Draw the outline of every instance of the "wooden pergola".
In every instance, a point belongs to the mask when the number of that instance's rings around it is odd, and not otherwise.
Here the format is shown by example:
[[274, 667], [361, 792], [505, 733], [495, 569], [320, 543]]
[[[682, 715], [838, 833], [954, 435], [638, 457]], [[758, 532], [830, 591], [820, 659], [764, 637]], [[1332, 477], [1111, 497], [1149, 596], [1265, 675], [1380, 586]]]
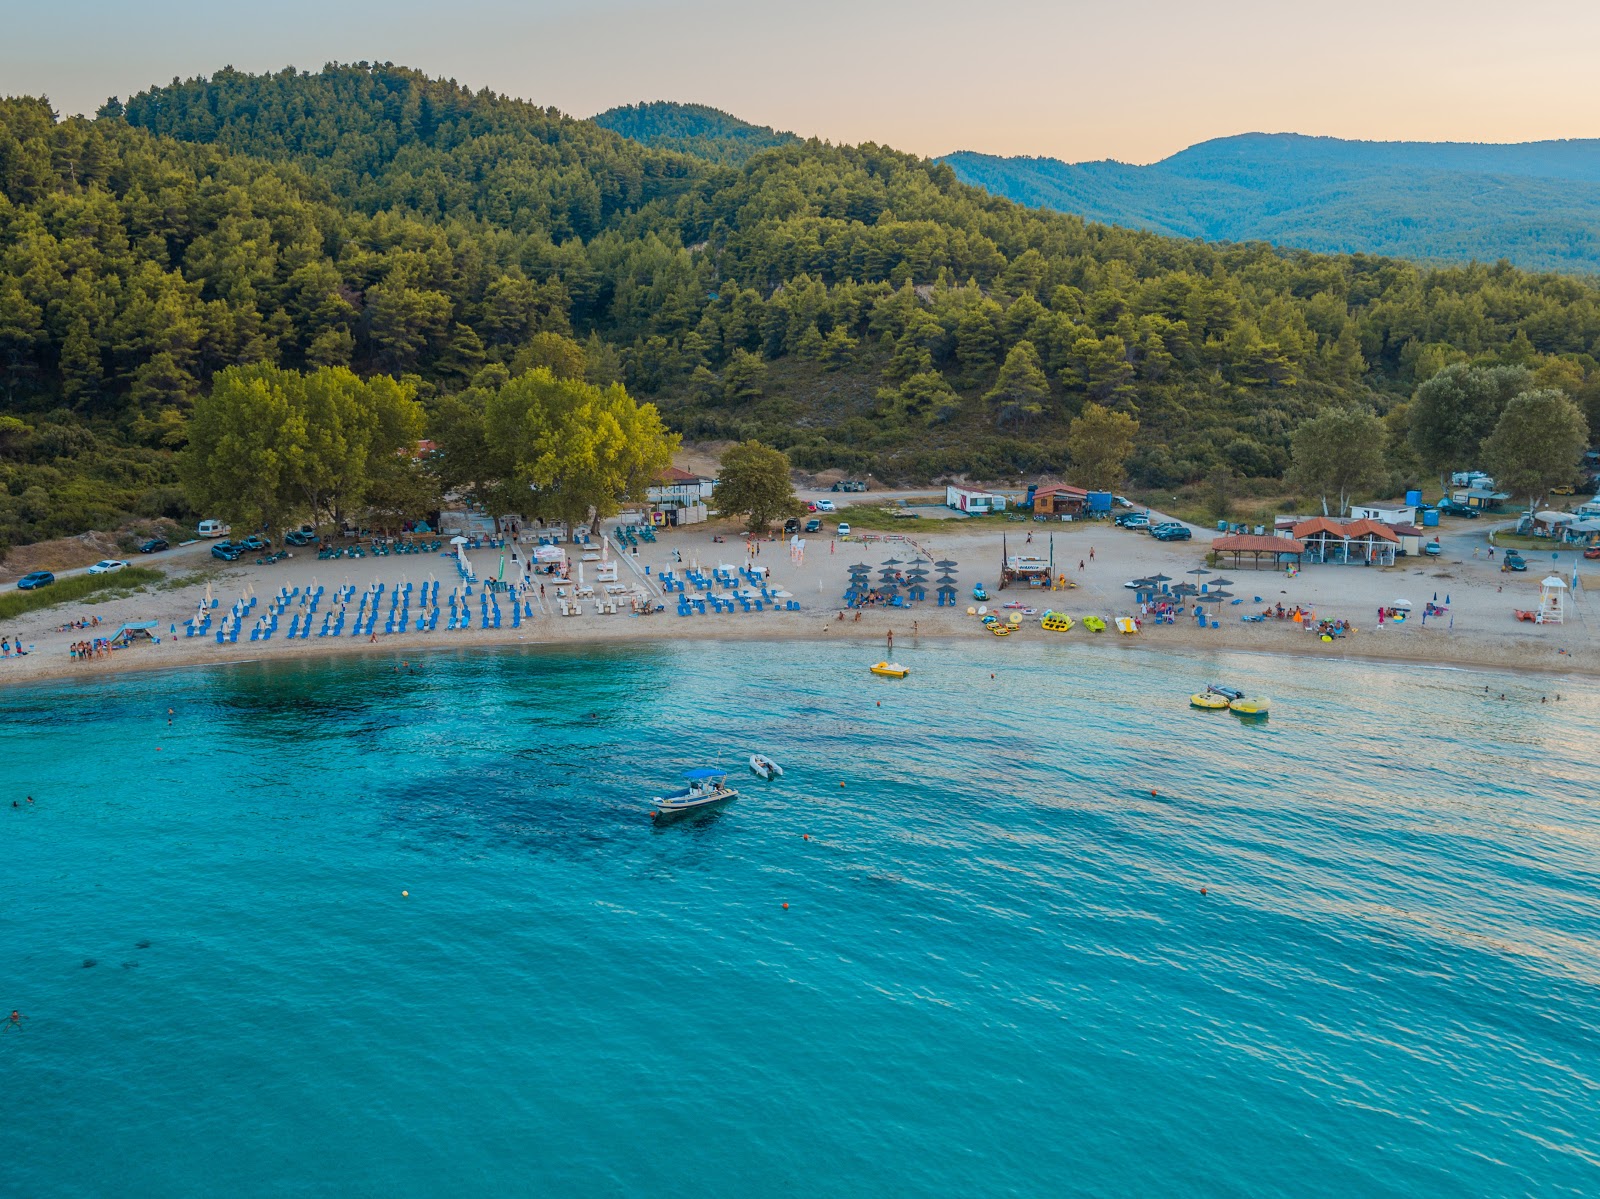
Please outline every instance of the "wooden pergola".
[[1261, 535], [1237, 534], [1216, 537], [1210, 547], [1218, 556], [1220, 562], [1221, 555], [1232, 554], [1232, 567], [1242, 570], [1242, 558], [1246, 555], [1252, 556], [1252, 569], [1263, 569], [1262, 559], [1267, 558], [1266, 569], [1277, 569], [1284, 558], [1292, 558], [1296, 567], [1301, 565], [1305, 547], [1302, 541], [1291, 538]]

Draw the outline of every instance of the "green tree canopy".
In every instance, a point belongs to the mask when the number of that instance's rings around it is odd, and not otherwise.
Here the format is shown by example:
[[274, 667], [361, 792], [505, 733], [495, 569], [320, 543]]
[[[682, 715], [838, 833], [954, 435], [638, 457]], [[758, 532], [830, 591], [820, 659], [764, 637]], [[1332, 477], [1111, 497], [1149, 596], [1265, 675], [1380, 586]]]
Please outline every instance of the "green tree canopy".
[[1588, 444], [1589, 428], [1583, 413], [1564, 391], [1554, 388], [1541, 388], [1517, 394], [1507, 405], [1495, 429], [1483, 446], [1484, 463], [1499, 487], [1528, 501], [1530, 506], [1556, 486], [1573, 482]]
[[1533, 377], [1525, 367], [1514, 365], [1487, 367], [1459, 363], [1445, 367], [1417, 388], [1408, 413], [1411, 442], [1426, 467], [1444, 475], [1475, 467], [1484, 441], [1493, 431], [1511, 398], [1533, 385]]
[[681, 439], [667, 432], [654, 405], [636, 403], [620, 384], [603, 388], [579, 379], [559, 378], [543, 367], [509, 379], [486, 396], [483, 421], [492, 471], [511, 485], [494, 490], [502, 514], [512, 512], [565, 522], [571, 529], [593, 517], [613, 515], [624, 501], [640, 500], [672, 459]]
[[746, 515], [750, 531], [760, 531], [777, 519], [797, 512], [799, 507], [791, 480], [789, 459], [781, 452], [757, 441], [747, 441], [729, 448], [723, 455], [713, 501], [721, 515]]
[[1070, 424], [1068, 432], [1067, 445], [1076, 484], [1091, 490], [1111, 490], [1121, 486], [1125, 478], [1125, 465], [1134, 448], [1139, 423], [1126, 413], [1108, 409], [1090, 401]]
[[1037, 350], [1030, 341], [1019, 341], [1009, 352], [999, 372], [996, 384], [984, 397], [994, 406], [997, 422], [1003, 425], [1024, 422], [1041, 414], [1050, 389]]
[[322, 368], [305, 374], [272, 366], [231, 367], [215, 376], [211, 393], [196, 402], [189, 428], [189, 444], [180, 458], [181, 476], [192, 506], [245, 527], [279, 528], [291, 513], [338, 522], [364, 506], [375, 476], [392, 476], [396, 459], [412, 460], [425, 418], [410, 389], [382, 375], [363, 381], [346, 368]]
[[1335, 515], [1343, 516], [1358, 493], [1375, 487], [1384, 479], [1387, 427], [1369, 408], [1353, 407], [1329, 410], [1297, 427], [1293, 436], [1290, 481], [1308, 495], [1320, 496], [1324, 514], [1328, 514], [1331, 498]]

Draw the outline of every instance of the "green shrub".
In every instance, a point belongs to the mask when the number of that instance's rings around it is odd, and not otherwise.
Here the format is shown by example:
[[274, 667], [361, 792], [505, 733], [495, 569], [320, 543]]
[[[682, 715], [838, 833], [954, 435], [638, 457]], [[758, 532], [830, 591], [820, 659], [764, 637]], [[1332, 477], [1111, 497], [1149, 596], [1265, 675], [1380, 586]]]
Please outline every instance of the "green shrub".
[[40, 589], [31, 591], [12, 591], [0, 596], [0, 619], [13, 619], [27, 613], [70, 601], [100, 602], [130, 594], [144, 586], [161, 582], [165, 577], [162, 572], [146, 568], [130, 567], [112, 574], [72, 576]]

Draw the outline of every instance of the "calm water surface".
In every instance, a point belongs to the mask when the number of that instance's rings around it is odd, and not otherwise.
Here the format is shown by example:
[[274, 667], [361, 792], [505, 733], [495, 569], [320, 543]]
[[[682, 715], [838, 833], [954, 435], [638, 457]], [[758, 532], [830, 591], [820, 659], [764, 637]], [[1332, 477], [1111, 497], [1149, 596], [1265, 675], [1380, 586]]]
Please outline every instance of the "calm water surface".
[[[245, 666], [4, 691], [0, 725], [0, 1008], [28, 1015], [23, 1031], [0, 1034], [0, 1193], [7, 1196], [430, 1195], [1593, 1195], [1600, 1192], [1600, 693], [1589, 683], [1243, 656], [1207, 660], [1034, 640], [903, 649], [909, 681], [870, 679], [860, 647], [769, 644], [426, 656], [413, 676], [382, 660]], [[745, 798], [700, 823], [652, 828], [647, 799], [687, 766], [737, 766]], [[1275, 697], [1270, 724], [1187, 710], [1186, 694], [1213, 678]], [[764, 785], [742, 769], [754, 749], [786, 765], [782, 781]]]

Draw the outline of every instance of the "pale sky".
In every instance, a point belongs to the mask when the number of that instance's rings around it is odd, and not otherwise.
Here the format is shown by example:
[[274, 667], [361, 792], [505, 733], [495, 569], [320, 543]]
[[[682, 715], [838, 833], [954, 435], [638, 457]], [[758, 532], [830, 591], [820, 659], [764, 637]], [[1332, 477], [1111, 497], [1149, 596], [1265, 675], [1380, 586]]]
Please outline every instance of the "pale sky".
[[325, 61], [388, 60], [588, 117], [616, 104], [660, 98], [711, 104], [754, 122], [847, 143], [871, 140], [928, 156], [957, 150], [1148, 162], [1208, 138], [1249, 131], [1286, 131], [1372, 139], [1503, 141], [1600, 136], [1600, 93], [1592, 62], [1600, 37], [1600, 4], [1575, 0], [1327, 0], [1313, 4], [1291, 0], [967, 1], [937, 0], [464, 0], [290, 0], [245, 6], [221, 0], [64, 0], [24, 6], [13, 0], [0, 17], [0, 94], [45, 94], [64, 112], [92, 112], [106, 97], [231, 65], [241, 70], [318, 69]]

